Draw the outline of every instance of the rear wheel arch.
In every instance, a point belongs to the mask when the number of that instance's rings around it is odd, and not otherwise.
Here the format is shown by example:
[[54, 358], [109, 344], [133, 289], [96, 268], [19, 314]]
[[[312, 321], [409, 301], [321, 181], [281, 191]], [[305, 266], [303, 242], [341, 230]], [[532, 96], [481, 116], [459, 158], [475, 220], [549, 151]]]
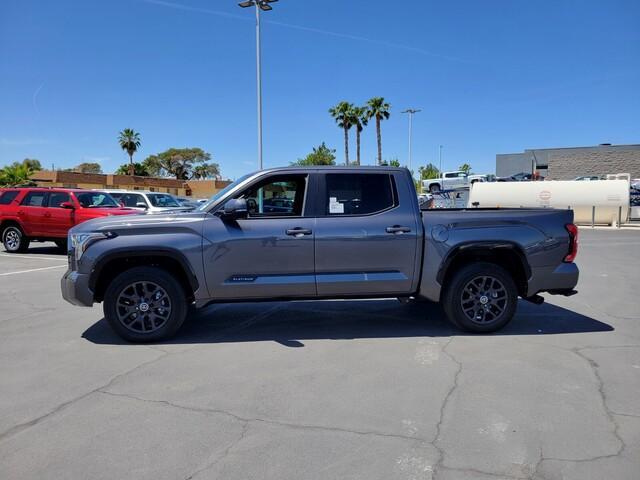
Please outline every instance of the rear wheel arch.
[[531, 275], [531, 269], [525, 255], [519, 246], [510, 242], [475, 242], [456, 247], [452, 250], [442, 263], [436, 279], [444, 289], [455, 273], [469, 264], [479, 262], [490, 263], [500, 266], [510, 274], [513, 278], [520, 296], [526, 297], [528, 281]]
[[139, 251], [122, 251], [112, 253], [98, 259], [92, 271], [89, 283], [89, 287], [93, 290], [95, 301], [102, 301], [110, 282], [118, 275], [128, 270], [138, 267], [156, 267], [168, 272], [178, 280], [182, 287], [189, 302], [194, 300], [195, 293], [199, 287], [199, 283], [188, 262], [180, 252], [169, 250], [143, 249]]

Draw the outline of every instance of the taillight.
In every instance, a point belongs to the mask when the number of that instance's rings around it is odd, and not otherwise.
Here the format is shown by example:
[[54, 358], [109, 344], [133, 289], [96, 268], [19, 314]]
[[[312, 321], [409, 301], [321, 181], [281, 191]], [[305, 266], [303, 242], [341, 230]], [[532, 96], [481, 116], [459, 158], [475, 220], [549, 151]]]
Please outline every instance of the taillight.
[[569, 263], [573, 262], [575, 260], [578, 250], [578, 229], [576, 225], [572, 224], [566, 224], [565, 228], [569, 234], [569, 250], [568, 254], [564, 257], [563, 261]]

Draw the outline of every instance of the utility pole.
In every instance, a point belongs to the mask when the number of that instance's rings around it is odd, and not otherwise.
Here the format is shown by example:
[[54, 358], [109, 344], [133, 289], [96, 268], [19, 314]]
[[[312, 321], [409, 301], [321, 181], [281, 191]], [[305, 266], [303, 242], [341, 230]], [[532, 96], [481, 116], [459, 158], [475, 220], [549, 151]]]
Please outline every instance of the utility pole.
[[263, 151], [262, 128], [262, 97], [261, 64], [261, 41], [260, 18], [260, 11], [269, 11], [273, 9], [269, 4], [279, 0], [248, 0], [238, 4], [241, 8], [255, 7], [256, 23], [256, 65], [257, 87], [257, 112], [258, 134], [258, 159], [259, 169], [263, 170]]
[[441, 178], [443, 176], [442, 165], [442, 153], [443, 145], [439, 145], [439, 164], [440, 174]]
[[409, 108], [401, 113], [407, 113], [409, 120], [409, 138], [408, 161], [408, 166], [410, 171], [412, 172], [412, 123], [413, 115], [421, 111], [420, 109], [413, 109]]

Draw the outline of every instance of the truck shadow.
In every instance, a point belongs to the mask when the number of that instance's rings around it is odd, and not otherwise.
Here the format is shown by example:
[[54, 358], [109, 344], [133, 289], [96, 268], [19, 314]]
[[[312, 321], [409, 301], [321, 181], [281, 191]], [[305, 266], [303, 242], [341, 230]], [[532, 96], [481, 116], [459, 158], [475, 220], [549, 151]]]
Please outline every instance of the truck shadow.
[[[247, 303], [212, 305], [190, 316], [176, 337], [161, 344], [192, 344], [273, 341], [289, 347], [304, 347], [303, 340], [375, 338], [433, 337], [465, 336], [472, 335], [461, 331], [449, 324], [440, 306], [432, 303], [417, 303], [404, 305], [395, 300], [355, 300], [351, 301], [326, 301]], [[517, 314], [513, 321], [502, 330], [490, 335], [544, 335], [614, 331], [613, 327], [605, 323], [561, 307], [546, 303], [539, 307], [520, 300]], [[96, 344], [128, 344], [112, 331], [105, 320], [101, 319], [83, 333], [82, 337]]]

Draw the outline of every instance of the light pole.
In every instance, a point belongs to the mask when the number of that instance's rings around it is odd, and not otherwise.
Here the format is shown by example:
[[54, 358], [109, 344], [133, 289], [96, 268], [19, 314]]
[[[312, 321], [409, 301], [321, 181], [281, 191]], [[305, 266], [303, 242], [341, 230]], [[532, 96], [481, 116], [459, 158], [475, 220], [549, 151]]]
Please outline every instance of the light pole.
[[261, 44], [260, 21], [260, 11], [269, 11], [273, 9], [269, 4], [279, 0], [247, 0], [238, 4], [241, 8], [255, 7], [256, 23], [256, 63], [257, 85], [257, 105], [258, 127], [258, 151], [259, 169], [263, 170], [262, 125], [262, 96], [261, 73]]
[[442, 150], [443, 146], [441, 145], [439, 145], [439, 163], [440, 175], [441, 179], [443, 175], [442, 168]]
[[409, 169], [411, 172], [412, 162], [412, 123], [413, 115], [421, 111], [420, 109], [413, 109], [409, 108], [401, 113], [408, 113], [409, 123], [409, 149], [408, 154], [409, 161], [408, 163]]

